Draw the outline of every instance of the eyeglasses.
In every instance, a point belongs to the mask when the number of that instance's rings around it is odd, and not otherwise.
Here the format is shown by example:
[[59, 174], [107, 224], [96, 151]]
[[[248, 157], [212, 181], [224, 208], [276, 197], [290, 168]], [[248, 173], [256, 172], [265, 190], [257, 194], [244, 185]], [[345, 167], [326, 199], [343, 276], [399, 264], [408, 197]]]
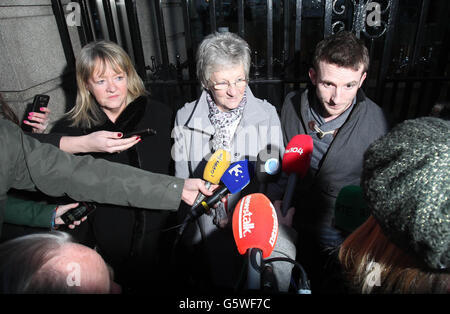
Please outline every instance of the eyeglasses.
[[217, 90], [226, 90], [229, 88], [234, 84], [236, 88], [242, 88], [246, 86], [247, 84], [247, 80], [245, 79], [239, 79], [234, 82], [235, 83], [229, 82], [224, 82], [216, 83], [212, 81], [213, 85], [213, 87]]

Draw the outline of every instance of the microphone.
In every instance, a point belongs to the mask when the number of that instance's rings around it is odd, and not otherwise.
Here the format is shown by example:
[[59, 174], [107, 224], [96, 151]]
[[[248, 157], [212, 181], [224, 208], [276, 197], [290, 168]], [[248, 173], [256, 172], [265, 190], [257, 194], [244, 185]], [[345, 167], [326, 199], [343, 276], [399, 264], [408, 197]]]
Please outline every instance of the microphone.
[[370, 214], [369, 210], [363, 195], [363, 191], [361, 187], [356, 185], [348, 185], [341, 189], [337, 197], [335, 204], [335, 227], [346, 232], [351, 233], [367, 220]]
[[275, 146], [273, 147], [269, 144], [264, 150], [260, 151], [257, 157], [256, 166], [256, 176], [260, 184], [260, 188], [259, 192], [265, 194], [267, 187], [267, 183], [273, 182], [277, 181], [280, 176], [281, 172], [280, 153], [279, 148]]
[[200, 202], [195, 206], [193, 206], [180, 226], [173, 244], [172, 257], [172, 261], [174, 261], [176, 249], [179, 242], [185, 229], [188, 225], [190, 223], [205, 213], [209, 212], [211, 207], [221, 200], [225, 195], [229, 193], [233, 194], [239, 192], [248, 185], [253, 174], [253, 169], [247, 159], [231, 164], [220, 178], [223, 184], [210, 196]]
[[313, 149], [313, 140], [311, 136], [303, 134], [299, 134], [292, 138], [286, 147], [282, 162], [282, 168], [283, 172], [289, 175], [281, 210], [283, 217], [285, 216], [291, 204], [297, 181], [298, 178], [303, 178], [307, 173], [310, 165]]
[[278, 221], [275, 209], [270, 201], [264, 194], [258, 193], [254, 193], [244, 197], [239, 201], [234, 210], [232, 221], [233, 236], [238, 250], [241, 255], [245, 254], [248, 262], [247, 277], [247, 289], [261, 289], [261, 275], [264, 269], [263, 260], [271, 255], [276, 243], [278, 235]]
[[[230, 164], [231, 158], [231, 154], [227, 151], [223, 149], [219, 149], [210, 157], [204, 169], [203, 175], [203, 179], [206, 181], [205, 186], [208, 190], [212, 184], [216, 185], [220, 183], [220, 179], [225, 171], [226, 171]], [[193, 208], [207, 197], [201, 193], [199, 193], [191, 208]]]
[[279, 291], [279, 289], [275, 274], [272, 266], [266, 264], [262, 273], [261, 277], [262, 283], [261, 281], [261, 286], [262, 290], [268, 292]]
[[215, 191], [213, 195], [208, 197], [195, 206], [190, 209], [192, 210], [188, 214], [185, 220], [185, 224], [193, 221], [205, 213], [209, 212], [210, 208], [214, 206], [218, 202], [228, 193], [234, 194], [244, 189], [248, 185], [253, 174], [252, 169], [247, 159], [242, 161], [239, 161], [232, 164], [229, 167], [224, 173], [221, 178], [223, 184]]

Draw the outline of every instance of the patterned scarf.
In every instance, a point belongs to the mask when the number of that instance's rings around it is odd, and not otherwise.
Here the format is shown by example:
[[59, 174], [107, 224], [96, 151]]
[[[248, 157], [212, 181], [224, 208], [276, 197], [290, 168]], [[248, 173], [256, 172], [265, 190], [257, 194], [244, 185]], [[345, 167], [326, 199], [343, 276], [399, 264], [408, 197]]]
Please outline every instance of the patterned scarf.
[[239, 119], [241, 118], [247, 99], [246, 98], [246, 91], [244, 94], [242, 99], [237, 108], [224, 112], [220, 111], [214, 101], [209, 92], [207, 92], [206, 97], [209, 109], [209, 114], [208, 116], [211, 122], [215, 129], [215, 133], [212, 140], [212, 145], [215, 152], [219, 149], [231, 150], [231, 143], [232, 135], [230, 131], [230, 126]]

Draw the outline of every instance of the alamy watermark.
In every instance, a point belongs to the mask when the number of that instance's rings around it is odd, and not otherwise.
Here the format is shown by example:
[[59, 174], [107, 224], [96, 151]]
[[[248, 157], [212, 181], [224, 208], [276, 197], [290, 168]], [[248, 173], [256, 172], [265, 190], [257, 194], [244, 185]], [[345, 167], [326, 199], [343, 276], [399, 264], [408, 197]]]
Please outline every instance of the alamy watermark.
[[367, 15], [366, 20], [367, 25], [371, 27], [377, 27], [381, 26], [381, 6], [379, 3], [375, 2], [369, 2], [366, 7], [366, 11]]
[[67, 26], [72, 26], [70, 27], [77, 26], [81, 26], [81, 11], [80, 4], [76, 2], [69, 2], [67, 5], [65, 10], [70, 13], [66, 16], [66, 20]]
[[[229, 147], [223, 147], [230, 152], [232, 161], [241, 160], [245, 158], [251, 162], [256, 162], [258, 155], [262, 160], [266, 160], [275, 155], [278, 157], [277, 150], [284, 149], [282, 133], [280, 126], [274, 125], [246, 125], [238, 129], [233, 137], [234, 144]], [[208, 160], [211, 155], [212, 149], [210, 145], [211, 136], [216, 132], [212, 125], [206, 126], [202, 117], [196, 117], [191, 119], [191, 121], [188, 128], [183, 125], [175, 126], [172, 131], [171, 137], [174, 138], [174, 143], [171, 149], [171, 156], [175, 163], [182, 162], [189, 162], [200, 163], [203, 159]], [[270, 150], [267, 144], [271, 143]]]
[[[366, 14], [367, 12], [366, 21], [367, 25], [371, 27], [377, 27], [381, 26], [381, 5], [377, 2], [369, 2], [366, 6]], [[73, 27], [74, 26], [78, 27], [81, 26], [81, 10], [79, 2], [69, 2], [64, 11], [69, 12], [66, 17], [67, 26]]]
[[368, 264], [366, 269], [367, 273], [365, 283], [368, 287], [381, 286], [381, 265], [376, 262], [372, 262]]
[[80, 287], [81, 285], [81, 265], [75, 262], [72, 262], [67, 265], [66, 270], [69, 272], [66, 278], [66, 282], [69, 287], [71, 287], [75, 286]]

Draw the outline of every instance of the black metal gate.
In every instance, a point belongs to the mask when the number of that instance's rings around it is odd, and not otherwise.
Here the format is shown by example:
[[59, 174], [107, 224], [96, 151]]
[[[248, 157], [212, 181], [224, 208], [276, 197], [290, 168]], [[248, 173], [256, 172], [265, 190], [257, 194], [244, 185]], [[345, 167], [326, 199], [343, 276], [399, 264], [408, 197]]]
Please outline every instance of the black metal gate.
[[[81, 24], [78, 29], [82, 45], [95, 39], [105, 38], [121, 44], [132, 57], [138, 71], [152, 95], [176, 110], [186, 102], [196, 99], [200, 93], [200, 88], [195, 76], [195, 51], [202, 38], [211, 32], [225, 29], [237, 33], [249, 42], [253, 52], [250, 84], [255, 95], [260, 98], [265, 98], [280, 110], [285, 96], [289, 91], [306, 86], [309, 80], [307, 74], [312, 53], [317, 42], [323, 38], [341, 30], [350, 30], [365, 41], [370, 53], [371, 63], [368, 76], [363, 87], [366, 93], [388, 112], [394, 122], [429, 114], [433, 104], [450, 99], [449, 55], [450, 6], [448, 0], [358, 0], [234, 0], [148, 0], [147, 4], [157, 25], [157, 39], [155, 43], [158, 52], [146, 63], [142, 42], [148, 34], [141, 32], [138, 10], [143, 1], [135, 0], [78, 0], [81, 16]], [[184, 32], [184, 51], [170, 52], [167, 39], [166, 24], [172, 7], [178, 9], [178, 18], [183, 20]], [[69, 66], [74, 65], [74, 54], [66, 23], [65, 9], [59, 0], [52, 0], [54, 10]]]

